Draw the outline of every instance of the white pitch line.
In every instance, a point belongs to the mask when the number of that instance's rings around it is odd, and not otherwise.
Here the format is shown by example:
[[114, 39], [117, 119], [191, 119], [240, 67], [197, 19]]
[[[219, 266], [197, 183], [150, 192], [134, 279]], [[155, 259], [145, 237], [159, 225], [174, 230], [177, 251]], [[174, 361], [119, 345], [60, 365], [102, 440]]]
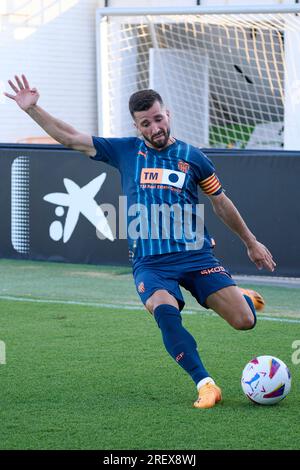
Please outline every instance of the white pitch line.
[[0, 300], [20, 301], [24, 302], [43, 303], [58, 304], [71, 305], [88, 306], [102, 308], [108, 308], [126, 310], [144, 310], [143, 307], [132, 305], [124, 305], [100, 303], [93, 302], [71, 301], [64, 300], [42, 299], [35, 299], [18, 297], [8, 296], [4, 296], [0, 295]]
[[[124, 310], [145, 311], [145, 308], [141, 306], [131, 305], [111, 304], [91, 302], [73, 301], [60, 300], [44, 299], [34, 299], [18, 297], [8, 296], [0, 296], [0, 300], [19, 301], [26, 302], [39, 303], [52, 304], [73, 305], [93, 307], [102, 308], [107, 308], [120, 310]], [[300, 319], [293, 319], [277, 317], [271, 317], [263, 315], [259, 315], [257, 319], [262, 320], [287, 323], [293, 323], [300, 324]], [[189, 314], [193, 315], [196, 314], [209, 316], [213, 316], [217, 317], [218, 315], [214, 313], [210, 312], [191, 310], [186, 310], [181, 313], [185, 314]]]

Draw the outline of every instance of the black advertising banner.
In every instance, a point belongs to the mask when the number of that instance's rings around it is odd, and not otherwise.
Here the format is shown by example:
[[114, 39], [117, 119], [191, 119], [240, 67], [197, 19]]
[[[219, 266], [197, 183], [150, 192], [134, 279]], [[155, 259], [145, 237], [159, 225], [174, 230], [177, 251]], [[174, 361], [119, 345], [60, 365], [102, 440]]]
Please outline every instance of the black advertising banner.
[[[93, 161], [82, 154], [60, 148], [27, 146], [27, 148], [0, 148], [0, 172], [1, 176], [0, 197], [0, 218], [1, 222], [0, 239], [0, 257], [13, 258], [102, 264], [128, 264], [128, 251], [126, 239], [116, 240], [107, 223], [101, 240], [101, 221], [106, 221], [105, 215], [101, 208], [101, 204], [109, 204], [118, 211], [119, 207], [119, 197], [121, 193], [119, 173], [114, 169], [100, 162]], [[120, 215], [116, 212], [117, 223]], [[97, 210], [103, 213], [97, 215]]]
[[[0, 148], [0, 257], [98, 264], [116, 264], [129, 265], [125, 225], [126, 203], [121, 194], [120, 176], [117, 170], [103, 163], [93, 161], [81, 153], [69, 150], [61, 146], [9, 145], [3, 144]], [[235, 151], [208, 149], [206, 153], [216, 166], [217, 173], [228, 195], [236, 205], [252, 231], [272, 252], [277, 263], [276, 276], [300, 276], [300, 256], [299, 243], [300, 221], [300, 188], [298, 182], [300, 171], [300, 153], [295, 152]], [[200, 202], [205, 204], [205, 223], [216, 242], [216, 255], [232, 273], [260, 274], [248, 259], [244, 245], [215, 215], [207, 198], [200, 196]]]

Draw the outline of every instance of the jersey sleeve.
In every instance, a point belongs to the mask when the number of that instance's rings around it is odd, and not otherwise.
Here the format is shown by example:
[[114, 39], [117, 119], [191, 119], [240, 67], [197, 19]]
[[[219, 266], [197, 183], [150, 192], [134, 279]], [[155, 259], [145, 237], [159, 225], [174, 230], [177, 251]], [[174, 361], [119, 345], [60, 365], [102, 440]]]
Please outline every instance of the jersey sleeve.
[[216, 176], [216, 171], [214, 166], [211, 160], [203, 153], [200, 150], [196, 160], [193, 161], [194, 167], [199, 184], [202, 191], [208, 196], [215, 195], [222, 193], [223, 189], [219, 179], [217, 175]]
[[105, 138], [92, 136], [93, 142], [96, 151], [96, 155], [90, 158], [93, 160], [100, 161], [104, 162], [114, 167], [119, 168], [120, 166], [120, 159], [122, 154], [121, 150], [124, 145], [123, 140], [125, 139], [113, 138]]

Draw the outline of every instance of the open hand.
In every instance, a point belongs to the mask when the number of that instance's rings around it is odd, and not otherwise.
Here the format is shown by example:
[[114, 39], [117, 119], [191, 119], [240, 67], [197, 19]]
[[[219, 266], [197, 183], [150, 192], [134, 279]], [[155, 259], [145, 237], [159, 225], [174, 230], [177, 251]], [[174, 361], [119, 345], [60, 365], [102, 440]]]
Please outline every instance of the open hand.
[[36, 104], [39, 98], [39, 94], [36, 88], [30, 88], [29, 84], [24, 74], [21, 79], [17, 76], [15, 76], [16, 85], [12, 80], [8, 80], [9, 85], [15, 93], [15, 95], [4, 92], [4, 95], [11, 99], [15, 101], [22, 110], [27, 111], [28, 109]]
[[269, 250], [261, 243], [257, 241], [251, 245], [247, 250], [248, 255], [251, 261], [255, 263], [256, 267], [260, 270], [264, 268], [272, 272], [275, 270], [276, 264], [273, 259], [273, 257]]

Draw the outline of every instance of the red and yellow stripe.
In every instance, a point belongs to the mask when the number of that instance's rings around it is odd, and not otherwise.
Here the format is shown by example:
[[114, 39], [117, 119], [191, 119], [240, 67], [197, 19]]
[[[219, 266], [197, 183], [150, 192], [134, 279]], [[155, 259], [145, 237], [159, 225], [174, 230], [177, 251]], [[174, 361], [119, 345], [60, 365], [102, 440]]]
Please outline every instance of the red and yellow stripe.
[[204, 180], [203, 180], [199, 183], [202, 190], [206, 195], [212, 195], [216, 192], [221, 188], [221, 185], [219, 180], [215, 174], [214, 172], [214, 174]]

